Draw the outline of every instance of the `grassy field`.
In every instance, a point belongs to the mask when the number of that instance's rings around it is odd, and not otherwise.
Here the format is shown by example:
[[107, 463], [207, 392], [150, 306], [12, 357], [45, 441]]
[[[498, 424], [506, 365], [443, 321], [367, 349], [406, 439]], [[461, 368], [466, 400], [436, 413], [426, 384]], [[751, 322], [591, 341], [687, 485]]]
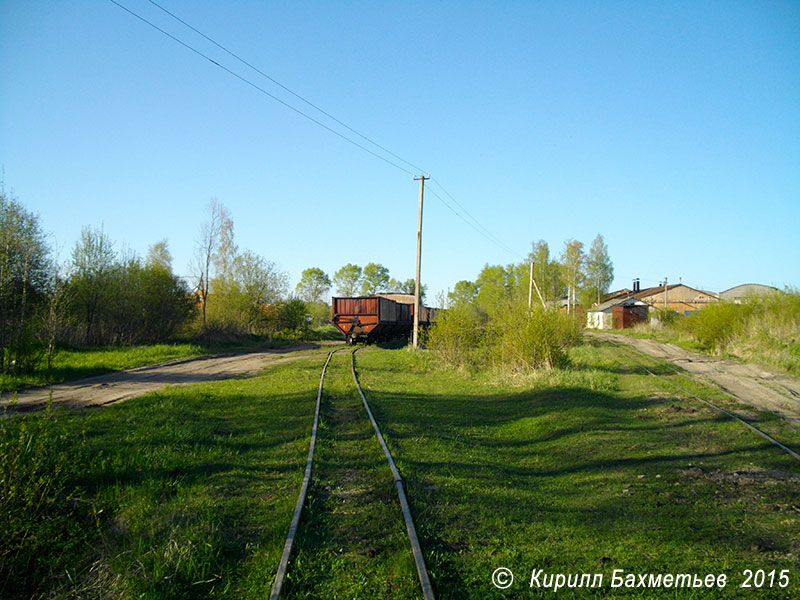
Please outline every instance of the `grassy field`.
[[235, 342], [211, 344], [188, 343], [147, 345], [143, 346], [116, 346], [92, 348], [60, 348], [54, 353], [53, 368], [47, 369], [44, 357], [41, 367], [32, 373], [25, 373], [18, 375], [0, 374], [0, 392], [11, 392], [26, 387], [52, 384], [97, 375], [111, 371], [129, 369], [147, 365], [194, 357], [221, 353], [253, 351], [268, 348], [278, 348], [295, 342], [291, 340], [281, 339], [268, 340], [264, 338]]
[[[665, 382], [642, 373], [641, 364], [658, 370], [658, 363], [616, 346], [593, 343], [573, 349], [571, 369], [520, 376], [437, 370], [425, 354], [395, 349], [357, 353], [360, 380], [403, 476], [437, 598], [800, 598], [800, 464], [742, 426], [678, 392], [671, 382], [716, 402], [730, 402], [664, 368]], [[0, 531], [0, 595], [5, 598], [264, 598], [269, 592], [302, 478], [319, 372], [325, 355], [274, 367], [257, 378], [170, 389], [100, 410], [16, 415], [0, 420]], [[323, 401], [316, 468], [289, 575], [285, 598], [421, 598], [390, 473], [356, 398], [345, 355], [334, 357]], [[632, 573], [728, 574], [726, 589], [611, 589], [614, 569]], [[604, 574], [603, 587], [543, 591], [528, 587], [533, 569], [549, 574]], [[741, 589], [744, 569], [790, 570], [789, 588]], [[751, 415], [783, 442], [800, 448], [800, 431], [760, 412]], [[507, 590], [492, 586], [492, 572], [500, 566], [512, 570], [516, 580]]]

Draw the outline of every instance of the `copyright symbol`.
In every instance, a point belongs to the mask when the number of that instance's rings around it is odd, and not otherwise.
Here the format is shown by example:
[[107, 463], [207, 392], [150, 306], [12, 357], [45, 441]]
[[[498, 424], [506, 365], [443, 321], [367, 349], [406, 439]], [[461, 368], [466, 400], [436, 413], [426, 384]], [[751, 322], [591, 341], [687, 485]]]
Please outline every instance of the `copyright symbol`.
[[495, 587], [499, 589], [508, 589], [513, 583], [513, 573], [508, 568], [500, 567], [495, 570], [492, 575], [492, 582]]

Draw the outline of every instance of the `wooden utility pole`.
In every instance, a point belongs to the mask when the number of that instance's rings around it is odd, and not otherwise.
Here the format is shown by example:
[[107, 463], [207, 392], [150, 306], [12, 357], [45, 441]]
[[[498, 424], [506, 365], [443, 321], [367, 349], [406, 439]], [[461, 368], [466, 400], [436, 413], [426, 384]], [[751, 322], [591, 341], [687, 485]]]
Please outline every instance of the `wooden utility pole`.
[[532, 291], [534, 287], [541, 302], [544, 309], [546, 309], [546, 304], [544, 300], [538, 285], [535, 280], [534, 275], [534, 266], [535, 262], [531, 261], [530, 277], [529, 286], [529, 292], [528, 305], [529, 311], [532, 307]]
[[668, 309], [668, 281], [666, 276], [664, 279], [664, 310]]
[[535, 262], [531, 261], [530, 266], [530, 273], [529, 288], [528, 307], [529, 311], [532, 307], [532, 291], [534, 271], [534, 263]]
[[412, 342], [414, 349], [418, 348], [419, 315], [421, 306], [420, 295], [421, 250], [423, 205], [424, 181], [430, 179], [430, 175], [426, 176], [414, 177], [414, 180], [420, 180], [419, 205], [417, 243], [416, 275], [415, 284], [415, 297]]

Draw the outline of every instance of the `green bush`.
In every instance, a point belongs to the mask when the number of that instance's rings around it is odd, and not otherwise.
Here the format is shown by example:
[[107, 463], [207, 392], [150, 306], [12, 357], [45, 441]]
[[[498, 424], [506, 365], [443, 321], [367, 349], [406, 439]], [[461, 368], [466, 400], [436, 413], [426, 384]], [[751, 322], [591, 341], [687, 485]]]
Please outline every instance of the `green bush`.
[[580, 328], [576, 320], [562, 311], [539, 308], [529, 309], [519, 304], [510, 306], [496, 317], [492, 325], [496, 332], [493, 356], [497, 365], [503, 369], [517, 372], [544, 367], [549, 369], [565, 367], [568, 361], [567, 350], [580, 341]]
[[458, 305], [446, 311], [430, 329], [427, 339], [427, 346], [443, 365], [459, 367], [494, 367], [505, 371], [518, 372], [544, 367], [549, 369], [564, 367], [567, 363], [567, 350], [580, 340], [580, 327], [573, 317], [556, 310], [530, 309], [520, 303], [509, 302], [504, 310], [498, 310], [493, 318], [486, 318], [470, 304]]
[[708, 350], [724, 352], [727, 346], [737, 334], [743, 331], [746, 322], [753, 309], [753, 304], [737, 304], [725, 302], [711, 304], [702, 310], [691, 314], [684, 320], [683, 327], [701, 344]]
[[469, 304], [461, 304], [440, 313], [435, 323], [431, 325], [425, 335], [425, 344], [436, 356], [443, 365], [454, 367], [474, 367], [484, 362], [482, 355], [487, 344], [487, 335], [485, 319]]

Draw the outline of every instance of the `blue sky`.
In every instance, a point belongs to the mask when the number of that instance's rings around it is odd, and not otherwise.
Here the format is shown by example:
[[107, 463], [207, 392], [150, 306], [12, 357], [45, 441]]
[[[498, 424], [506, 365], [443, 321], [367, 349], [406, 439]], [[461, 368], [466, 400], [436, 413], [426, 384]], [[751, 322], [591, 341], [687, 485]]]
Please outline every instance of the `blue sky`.
[[[570, 237], [589, 245], [597, 233], [604, 234], [616, 271], [615, 287], [629, 286], [633, 276], [652, 286], [663, 278], [717, 291], [745, 282], [799, 286], [800, 272], [800, 5], [796, 2], [193, 2], [162, 0], [160, 4], [340, 120], [429, 173], [512, 253], [470, 228], [431, 193], [426, 195], [423, 240], [423, 277], [432, 295], [462, 279], [474, 279], [484, 264], [519, 262], [534, 240], [545, 239], [556, 255]], [[40, 3], [0, 0], [0, 158], [5, 188], [36, 213], [65, 261], [83, 225], [103, 228], [117, 246], [145, 254], [150, 244], [167, 237], [177, 273], [186, 274], [208, 199], [216, 197], [232, 212], [238, 244], [276, 262], [296, 283], [303, 268], [317, 265], [330, 274], [346, 263], [382, 262], [398, 280], [414, 276], [418, 186], [411, 175], [374, 157], [293, 112], [104, 0]], [[144, 0], [118, 1], [252, 82], [363, 144], [369, 145], [245, 67]], [[436, 183], [426, 186], [461, 212]]]

